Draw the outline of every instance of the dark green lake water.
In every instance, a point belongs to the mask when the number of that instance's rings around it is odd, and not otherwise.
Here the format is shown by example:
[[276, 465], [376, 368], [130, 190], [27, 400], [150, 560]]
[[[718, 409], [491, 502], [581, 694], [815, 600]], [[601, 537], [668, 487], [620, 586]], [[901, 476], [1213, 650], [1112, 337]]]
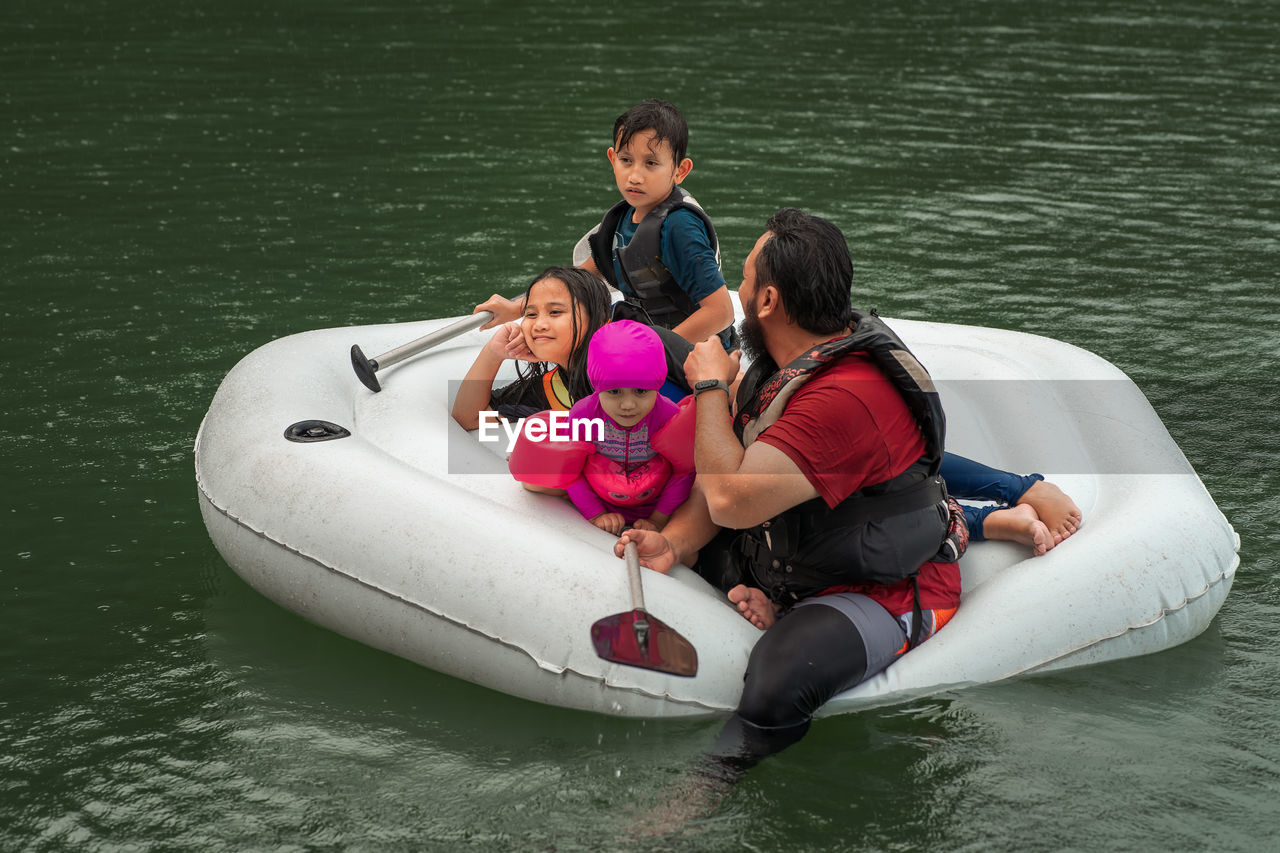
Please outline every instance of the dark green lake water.
[[[1277, 365], [1280, 360], [1280, 6], [1267, 0], [1112, 0], [786, 4], [729, 2], [616, 5], [590, 12], [578, 3], [96, 2], [9, 0], [0, 14], [0, 235], [4, 545], [0, 562], [0, 850], [325, 849], [787, 850], [1272, 849], [1280, 838], [1280, 582]], [[213, 551], [198, 513], [190, 452], [196, 429], [221, 378], [249, 350], [296, 330], [460, 314], [492, 291], [511, 292], [567, 250], [615, 196], [603, 153], [614, 116], [650, 95], [678, 102], [691, 120], [692, 189], [716, 220], [731, 279], [772, 209], [792, 203], [836, 220], [855, 248], [858, 303], [888, 315], [1000, 326], [1061, 338], [1111, 359], [1144, 390], [1242, 538], [1240, 570], [1218, 620], [1197, 640], [1158, 655], [953, 693], [926, 702], [821, 721], [801, 744], [752, 771], [711, 816], [654, 841], [633, 828], [713, 737], [718, 724], [614, 720], [533, 705], [440, 676], [315, 628], [250, 591]]]

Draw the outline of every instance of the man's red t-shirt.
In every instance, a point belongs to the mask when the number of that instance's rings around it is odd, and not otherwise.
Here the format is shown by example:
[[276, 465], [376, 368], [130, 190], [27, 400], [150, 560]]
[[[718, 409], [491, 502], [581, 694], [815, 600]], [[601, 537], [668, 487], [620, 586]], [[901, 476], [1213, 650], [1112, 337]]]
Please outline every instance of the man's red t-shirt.
[[[852, 493], [901, 474], [925, 452], [925, 443], [915, 420], [898, 390], [864, 353], [844, 358], [813, 377], [792, 395], [779, 419], [757, 438], [787, 455], [810, 481], [828, 506], [833, 507]], [[958, 606], [960, 591], [959, 564], [926, 562], [917, 573], [922, 607], [926, 609], [946, 609]], [[870, 582], [833, 588], [827, 592], [859, 592], [877, 601], [895, 616], [911, 611], [914, 600], [910, 579], [887, 585]]]

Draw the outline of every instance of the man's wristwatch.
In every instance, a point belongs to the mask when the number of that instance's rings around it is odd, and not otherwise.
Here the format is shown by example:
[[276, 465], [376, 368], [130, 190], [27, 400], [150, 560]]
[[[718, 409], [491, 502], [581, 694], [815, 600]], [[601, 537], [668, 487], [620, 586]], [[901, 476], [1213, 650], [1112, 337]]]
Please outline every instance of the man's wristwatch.
[[730, 390], [728, 385], [723, 380], [717, 379], [704, 379], [695, 383], [693, 391], [695, 398], [704, 392], [717, 389], [723, 389], [728, 396]]

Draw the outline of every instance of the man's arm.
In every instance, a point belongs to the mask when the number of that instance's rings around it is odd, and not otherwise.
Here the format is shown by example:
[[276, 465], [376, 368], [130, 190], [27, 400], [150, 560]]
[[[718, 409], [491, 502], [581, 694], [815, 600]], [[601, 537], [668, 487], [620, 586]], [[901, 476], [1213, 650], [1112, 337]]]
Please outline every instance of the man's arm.
[[[719, 526], [742, 529], [756, 525], [794, 506], [818, 496], [817, 490], [793, 461], [780, 450], [757, 440], [745, 451], [733, 431], [728, 391], [711, 389], [698, 395], [695, 440], [695, 463], [700, 488], [711, 521]], [[729, 384], [737, 381], [739, 355], [725, 353], [717, 340], [713, 339], [696, 344], [683, 366], [690, 385], [704, 379], [719, 379]]]
[[820, 494], [793, 461], [783, 452], [764, 442], [754, 442], [744, 451], [732, 428], [727, 391], [713, 390], [699, 394], [695, 440], [695, 463], [710, 518], [717, 525], [739, 529], [752, 527]]
[[[705, 463], [718, 473], [698, 474], [688, 500], [677, 509], [661, 532], [634, 529], [623, 533], [615, 547], [615, 553], [621, 558], [626, 541], [636, 541], [641, 565], [665, 574], [677, 563], [691, 566], [697, 559], [700, 549], [710, 542], [722, 527], [746, 528], [766, 520], [795, 505], [819, 495], [804, 475], [786, 455], [771, 446], [756, 441], [744, 455], [730, 426], [727, 403], [723, 407], [710, 405], [714, 398], [727, 396], [723, 391], [708, 391], [699, 396], [698, 418], [695, 456], [700, 473]], [[724, 353], [716, 340], [705, 342]], [[716, 447], [707, 446], [714, 439]], [[704, 418], [708, 431], [704, 434]]]
[[661, 532], [635, 529], [624, 532], [615, 545], [615, 554], [622, 558], [626, 542], [633, 541], [637, 544], [638, 555], [642, 566], [666, 575], [678, 562], [690, 567], [696, 562], [700, 549], [712, 540], [720, 529], [708, 515], [706, 503], [696, 481], [689, 497], [670, 518]]

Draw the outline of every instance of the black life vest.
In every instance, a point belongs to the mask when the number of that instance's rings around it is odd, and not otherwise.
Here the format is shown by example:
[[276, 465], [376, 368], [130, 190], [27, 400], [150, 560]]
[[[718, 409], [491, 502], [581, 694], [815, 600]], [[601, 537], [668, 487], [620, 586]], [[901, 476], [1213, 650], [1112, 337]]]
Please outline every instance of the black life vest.
[[689, 210], [699, 217], [705, 226], [712, 249], [718, 252], [718, 243], [715, 229], [704, 211], [682, 187], [676, 186], [668, 197], [641, 220], [630, 242], [616, 251], [625, 282], [618, 282], [614, 262], [614, 238], [621, 219], [631, 207], [624, 199], [606, 212], [599, 226], [588, 238], [592, 258], [599, 273], [613, 286], [622, 291], [626, 299], [644, 309], [653, 325], [671, 329], [686, 319], [700, 307], [677, 283], [661, 258], [661, 232], [666, 216], [678, 209]]
[[887, 481], [862, 488], [831, 509], [819, 496], [754, 527], [738, 533], [732, 545], [733, 563], [778, 602], [786, 604], [835, 585], [864, 582], [892, 583], [912, 576], [921, 564], [936, 557], [950, 530], [951, 517], [945, 485], [938, 473], [945, 440], [945, 415], [931, 377], [898, 336], [876, 315], [856, 312], [852, 334], [818, 345], [781, 369], [766, 356], [752, 364], [740, 385], [733, 429], [746, 447], [780, 416], [792, 394], [806, 382], [844, 356], [866, 352], [900, 392], [921, 429], [926, 448], [924, 454], [904, 472]]

